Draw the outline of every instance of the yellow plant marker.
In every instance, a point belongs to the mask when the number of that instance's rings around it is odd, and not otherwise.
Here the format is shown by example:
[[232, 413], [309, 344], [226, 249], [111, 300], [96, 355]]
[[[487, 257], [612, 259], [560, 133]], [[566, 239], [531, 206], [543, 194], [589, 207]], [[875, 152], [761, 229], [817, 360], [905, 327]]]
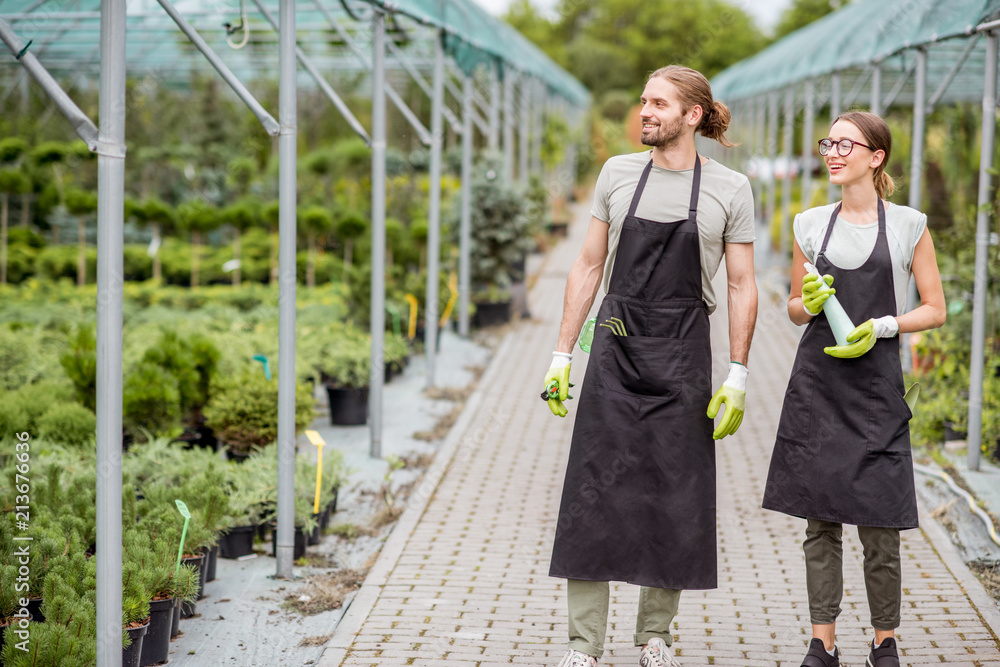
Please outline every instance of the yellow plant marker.
[[412, 340], [415, 338], [416, 332], [416, 327], [418, 304], [418, 300], [416, 296], [410, 293], [409, 293], [404, 296], [410, 307], [410, 313], [408, 325], [408, 338]]
[[306, 430], [305, 434], [312, 444], [317, 447], [318, 460], [317, 461], [317, 477], [315, 490], [314, 507], [314, 514], [318, 514], [320, 497], [322, 474], [322, 453], [325, 442], [318, 432], [313, 430]]
[[451, 271], [449, 278], [448, 286], [450, 293], [450, 295], [439, 323], [439, 328], [444, 328], [449, 319], [455, 303], [458, 297], [458, 278], [457, 273]]

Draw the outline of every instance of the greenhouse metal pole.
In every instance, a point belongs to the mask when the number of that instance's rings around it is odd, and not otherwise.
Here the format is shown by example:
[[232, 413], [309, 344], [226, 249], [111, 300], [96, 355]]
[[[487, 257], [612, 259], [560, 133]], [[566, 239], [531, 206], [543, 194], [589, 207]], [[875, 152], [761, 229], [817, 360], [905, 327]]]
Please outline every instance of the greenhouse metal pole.
[[[924, 151], [926, 130], [925, 123], [927, 108], [927, 75], [928, 53], [926, 48], [921, 47], [916, 49], [916, 72], [913, 108], [913, 121], [909, 192], [908, 205], [917, 210], [921, 210]], [[909, 371], [913, 367], [909, 344], [909, 334], [903, 334], [901, 342], [901, 360], [904, 371]], [[918, 298], [918, 294], [915, 280], [910, 277], [904, 313], [914, 308]]]
[[882, 111], [881, 106], [881, 90], [882, 70], [880, 62], [875, 62], [873, 66], [871, 77], [871, 89], [870, 112], [876, 115], [881, 115]]
[[782, 188], [782, 204], [780, 218], [779, 241], [779, 258], [781, 265], [785, 264], [789, 256], [788, 251], [790, 247], [789, 240], [791, 193], [793, 182], [793, 172], [792, 167], [795, 117], [794, 89], [790, 87], [785, 91], [784, 110], [783, 155], [785, 163], [785, 178]]
[[168, 0], [158, 0], [159, 4], [191, 42], [204, 56], [224, 80], [255, 115], [269, 134], [275, 137], [279, 132], [279, 123], [274, 120], [225, 64], [201, 36], [186, 20]]
[[986, 302], [989, 276], [988, 258], [990, 246], [990, 224], [989, 213], [991, 198], [993, 161], [996, 124], [998, 37], [996, 32], [988, 32], [986, 42], [986, 60], [984, 90], [982, 105], [981, 149], [977, 217], [975, 270], [969, 399], [967, 438], [967, 464], [969, 470], [978, 471], [980, 454], [984, 371]]
[[523, 185], [528, 185], [528, 172], [533, 113], [532, 109], [533, 99], [532, 81], [525, 76], [520, 79], [518, 88], [520, 93], [519, 98], [518, 157], [517, 182]]
[[501, 81], [501, 65], [499, 60], [489, 72], [490, 96], [490, 103], [488, 109], [488, 115], [489, 131], [487, 140], [488, 142], [488, 149], [492, 152], [498, 152], [500, 149], [500, 114], [502, 102]]
[[297, 115], [296, 24], [296, 0], [281, 0], [279, 7], [279, 124], [279, 336], [278, 399], [278, 470], [276, 552], [276, 578], [290, 579], [293, 575], [294, 537], [295, 417], [295, 344], [297, 273], [296, 264]]
[[444, 33], [440, 30], [436, 32], [432, 92], [430, 176], [427, 251], [427, 276], [425, 302], [425, 324], [426, 388], [435, 387], [435, 365], [437, 349], [439, 276], [441, 171], [443, 130], [444, 80]]
[[[840, 113], [841, 105], [841, 79], [839, 73], [834, 73], [831, 77], [831, 86], [830, 107], [831, 117], [830, 121], [831, 125], [835, 122]], [[828, 186], [827, 191], [828, 203], [832, 203], [837, 200], [837, 186], [830, 182], [828, 176]]]
[[763, 198], [765, 183], [762, 172], [763, 166], [763, 159], [766, 149], [766, 114], [767, 100], [764, 95], [758, 95], [756, 100], [755, 131], [755, 142], [753, 155], [755, 163], [756, 175], [754, 181], [755, 219], [762, 222], [764, 215]]
[[504, 90], [503, 97], [503, 176], [505, 184], [513, 184], [514, 166], [514, 121], [513, 117], [514, 103], [515, 78], [512, 72], [506, 71], [504, 77], [503, 86]]
[[99, 130], [90, 119], [73, 101], [37, 59], [4, 19], [0, 18], [0, 38], [19, 61], [27, 72], [39, 85], [60, 111], [69, 121], [77, 135], [86, 143], [91, 151], [97, 150]]
[[461, 336], [468, 337], [470, 332], [469, 323], [469, 299], [471, 284], [470, 274], [471, 232], [471, 194], [473, 135], [473, 76], [465, 75], [463, 85], [463, 120], [461, 178], [461, 201], [459, 249], [459, 332]]
[[96, 642], [98, 667], [120, 667], [122, 663], [122, 389], [123, 278], [126, 88], [126, 0], [102, 0], [100, 33], [101, 69], [99, 87], [98, 188], [97, 336], [96, 403], [97, 503]]
[[814, 120], [814, 113], [815, 95], [814, 84], [812, 80], [807, 80], [805, 86], [804, 113], [802, 154], [801, 211], [810, 208], [812, 199], [811, 195], [812, 183], [812, 165], [814, 150], [813, 138], [815, 133]]
[[385, 300], [386, 190], [386, 110], [385, 81], [385, 15], [380, 9], [374, 9], [372, 20], [373, 35], [372, 102], [372, 164], [371, 195], [372, 227], [370, 315], [371, 345], [369, 414], [370, 428], [370, 457], [381, 458], [382, 420], [384, 337]]
[[777, 211], [776, 202], [777, 193], [776, 189], [775, 164], [777, 153], [777, 145], [779, 100], [777, 92], [773, 92], [769, 95], [768, 106], [767, 131], [766, 144], [769, 167], [767, 186], [767, 203], [765, 211], [765, 223], [766, 241], [765, 248], [770, 249], [772, 243], [770, 229]]

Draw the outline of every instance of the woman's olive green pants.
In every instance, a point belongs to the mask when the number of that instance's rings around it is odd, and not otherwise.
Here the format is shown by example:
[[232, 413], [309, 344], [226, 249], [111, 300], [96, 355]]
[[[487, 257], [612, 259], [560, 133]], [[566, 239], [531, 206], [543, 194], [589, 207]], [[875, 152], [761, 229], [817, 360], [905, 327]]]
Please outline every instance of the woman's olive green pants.
[[[864, 555], [864, 575], [872, 625], [876, 630], [892, 630], [900, 625], [901, 593], [900, 529], [858, 526], [858, 532]], [[843, 567], [842, 524], [809, 518], [803, 548], [805, 556], [807, 586], [812, 624], [834, 623], [841, 610], [840, 605], [843, 594]]]

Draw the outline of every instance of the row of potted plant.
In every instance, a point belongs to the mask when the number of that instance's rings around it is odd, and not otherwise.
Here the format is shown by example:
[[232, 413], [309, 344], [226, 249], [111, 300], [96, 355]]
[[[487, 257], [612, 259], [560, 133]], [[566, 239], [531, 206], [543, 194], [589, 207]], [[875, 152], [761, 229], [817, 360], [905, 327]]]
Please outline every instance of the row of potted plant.
[[[123, 664], [139, 666], [166, 661], [171, 633], [176, 634], [177, 619], [195, 613], [195, 604], [207, 581], [212, 581], [215, 556], [237, 558], [247, 553], [258, 524], [273, 520], [276, 508], [277, 446], [266, 447], [241, 464], [219, 460], [215, 454], [159, 439], [136, 445], [123, 455], [123, 631]], [[13, 456], [0, 457], [5, 485], [0, 490], [4, 511], [0, 527], [0, 556], [0, 629], [16, 623], [20, 596], [31, 598], [30, 640], [35, 654], [68, 650], [43, 663], [25, 662], [24, 653], [13, 646], [20, 638], [8, 631], [0, 654], [8, 667], [41, 664], [93, 664], [94, 575], [96, 558], [96, 465], [92, 454], [43, 444], [32, 460], [33, 478], [30, 533], [32, 546], [26, 592], [14, 590], [18, 572], [14, 550], [15, 495]], [[335, 507], [336, 493], [346, 474], [339, 452], [331, 447], [324, 460], [324, 485], [320, 496], [321, 512], [314, 513], [317, 466], [302, 455], [296, 459], [295, 530], [303, 536], [302, 552], [309, 537], [319, 538], [318, 526]], [[229, 545], [227, 536], [242, 531], [252, 534], [248, 546]], [[182, 500], [190, 518], [186, 530], [175, 500]], [[59, 642], [69, 634], [90, 638], [84, 642]], [[176, 562], [183, 532], [185, 536], [181, 566]], [[80, 615], [92, 620], [81, 626]]]

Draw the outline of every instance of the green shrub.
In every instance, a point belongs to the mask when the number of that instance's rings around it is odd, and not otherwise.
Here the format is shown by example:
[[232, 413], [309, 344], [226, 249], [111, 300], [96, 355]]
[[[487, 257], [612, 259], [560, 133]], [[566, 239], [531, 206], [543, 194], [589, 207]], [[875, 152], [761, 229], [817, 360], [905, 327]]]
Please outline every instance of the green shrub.
[[86, 324], [81, 324], [69, 341], [70, 351], [60, 356], [60, 362], [67, 376], [74, 386], [78, 401], [86, 407], [92, 410], [96, 409], [97, 362], [96, 355], [96, 339], [93, 326]]
[[50, 380], [27, 385], [11, 393], [11, 401], [13, 405], [20, 407], [28, 419], [28, 431], [38, 434], [38, 426], [40, 418], [54, 405], [73, 402], [75, 399], [73, 387], [67, 383]]
[[31, 432], [30, 425], [30, 418], [16, 402], [8, 400], [11, 395], [9, 394], [0, 401], [0, 440], [9, 439], [13, 438], [15, 433]]
[[145, 431], [154, 434], [163, 433], [177, 426], [181, 418], [180, 395], [176, 378], [168, 371], [155, 364], [146, 362], [140, 364], [126, 376], [123, 389], [123, 425], [127, 431], [141, 440], [145, 440]]
[[52, 441], [74, 446], [82, 446], [92, 441], [96, 436], [96, 417], [92, 411], [77, 403], [66, 403], [53, 406], [42, 415], [38, 422], [39, 435]]
[[125, 245], [123, 251], [123, 271], [125, 280], [130, 281], [143, 281], [148, 280], [152, 277], [153, 259], [148, 255], [146, 246], [142, 245]]
[[[228, 443], [235, 451], [247, 451], [264, 446], [277, 440], [277, 415], [278, 387], [276, 377], [269, 381], [256, 369], [241, 376], [220, 379], [213, 388], [211, 397], [204, 411], [207, 425], [213, 429], [218, 437]], [[297, 432], [306, 427], [315, 416], [314, 402], [308, 385], [299, 384], [296, 388], [296, 403], [295, 428]]]
[[319, 355], [318, 369], [324, 382], [332, 387], [368, 387], [370, 380], [371, 354], [370, 335], [352, 327], [338, 326], [329, 329]]

